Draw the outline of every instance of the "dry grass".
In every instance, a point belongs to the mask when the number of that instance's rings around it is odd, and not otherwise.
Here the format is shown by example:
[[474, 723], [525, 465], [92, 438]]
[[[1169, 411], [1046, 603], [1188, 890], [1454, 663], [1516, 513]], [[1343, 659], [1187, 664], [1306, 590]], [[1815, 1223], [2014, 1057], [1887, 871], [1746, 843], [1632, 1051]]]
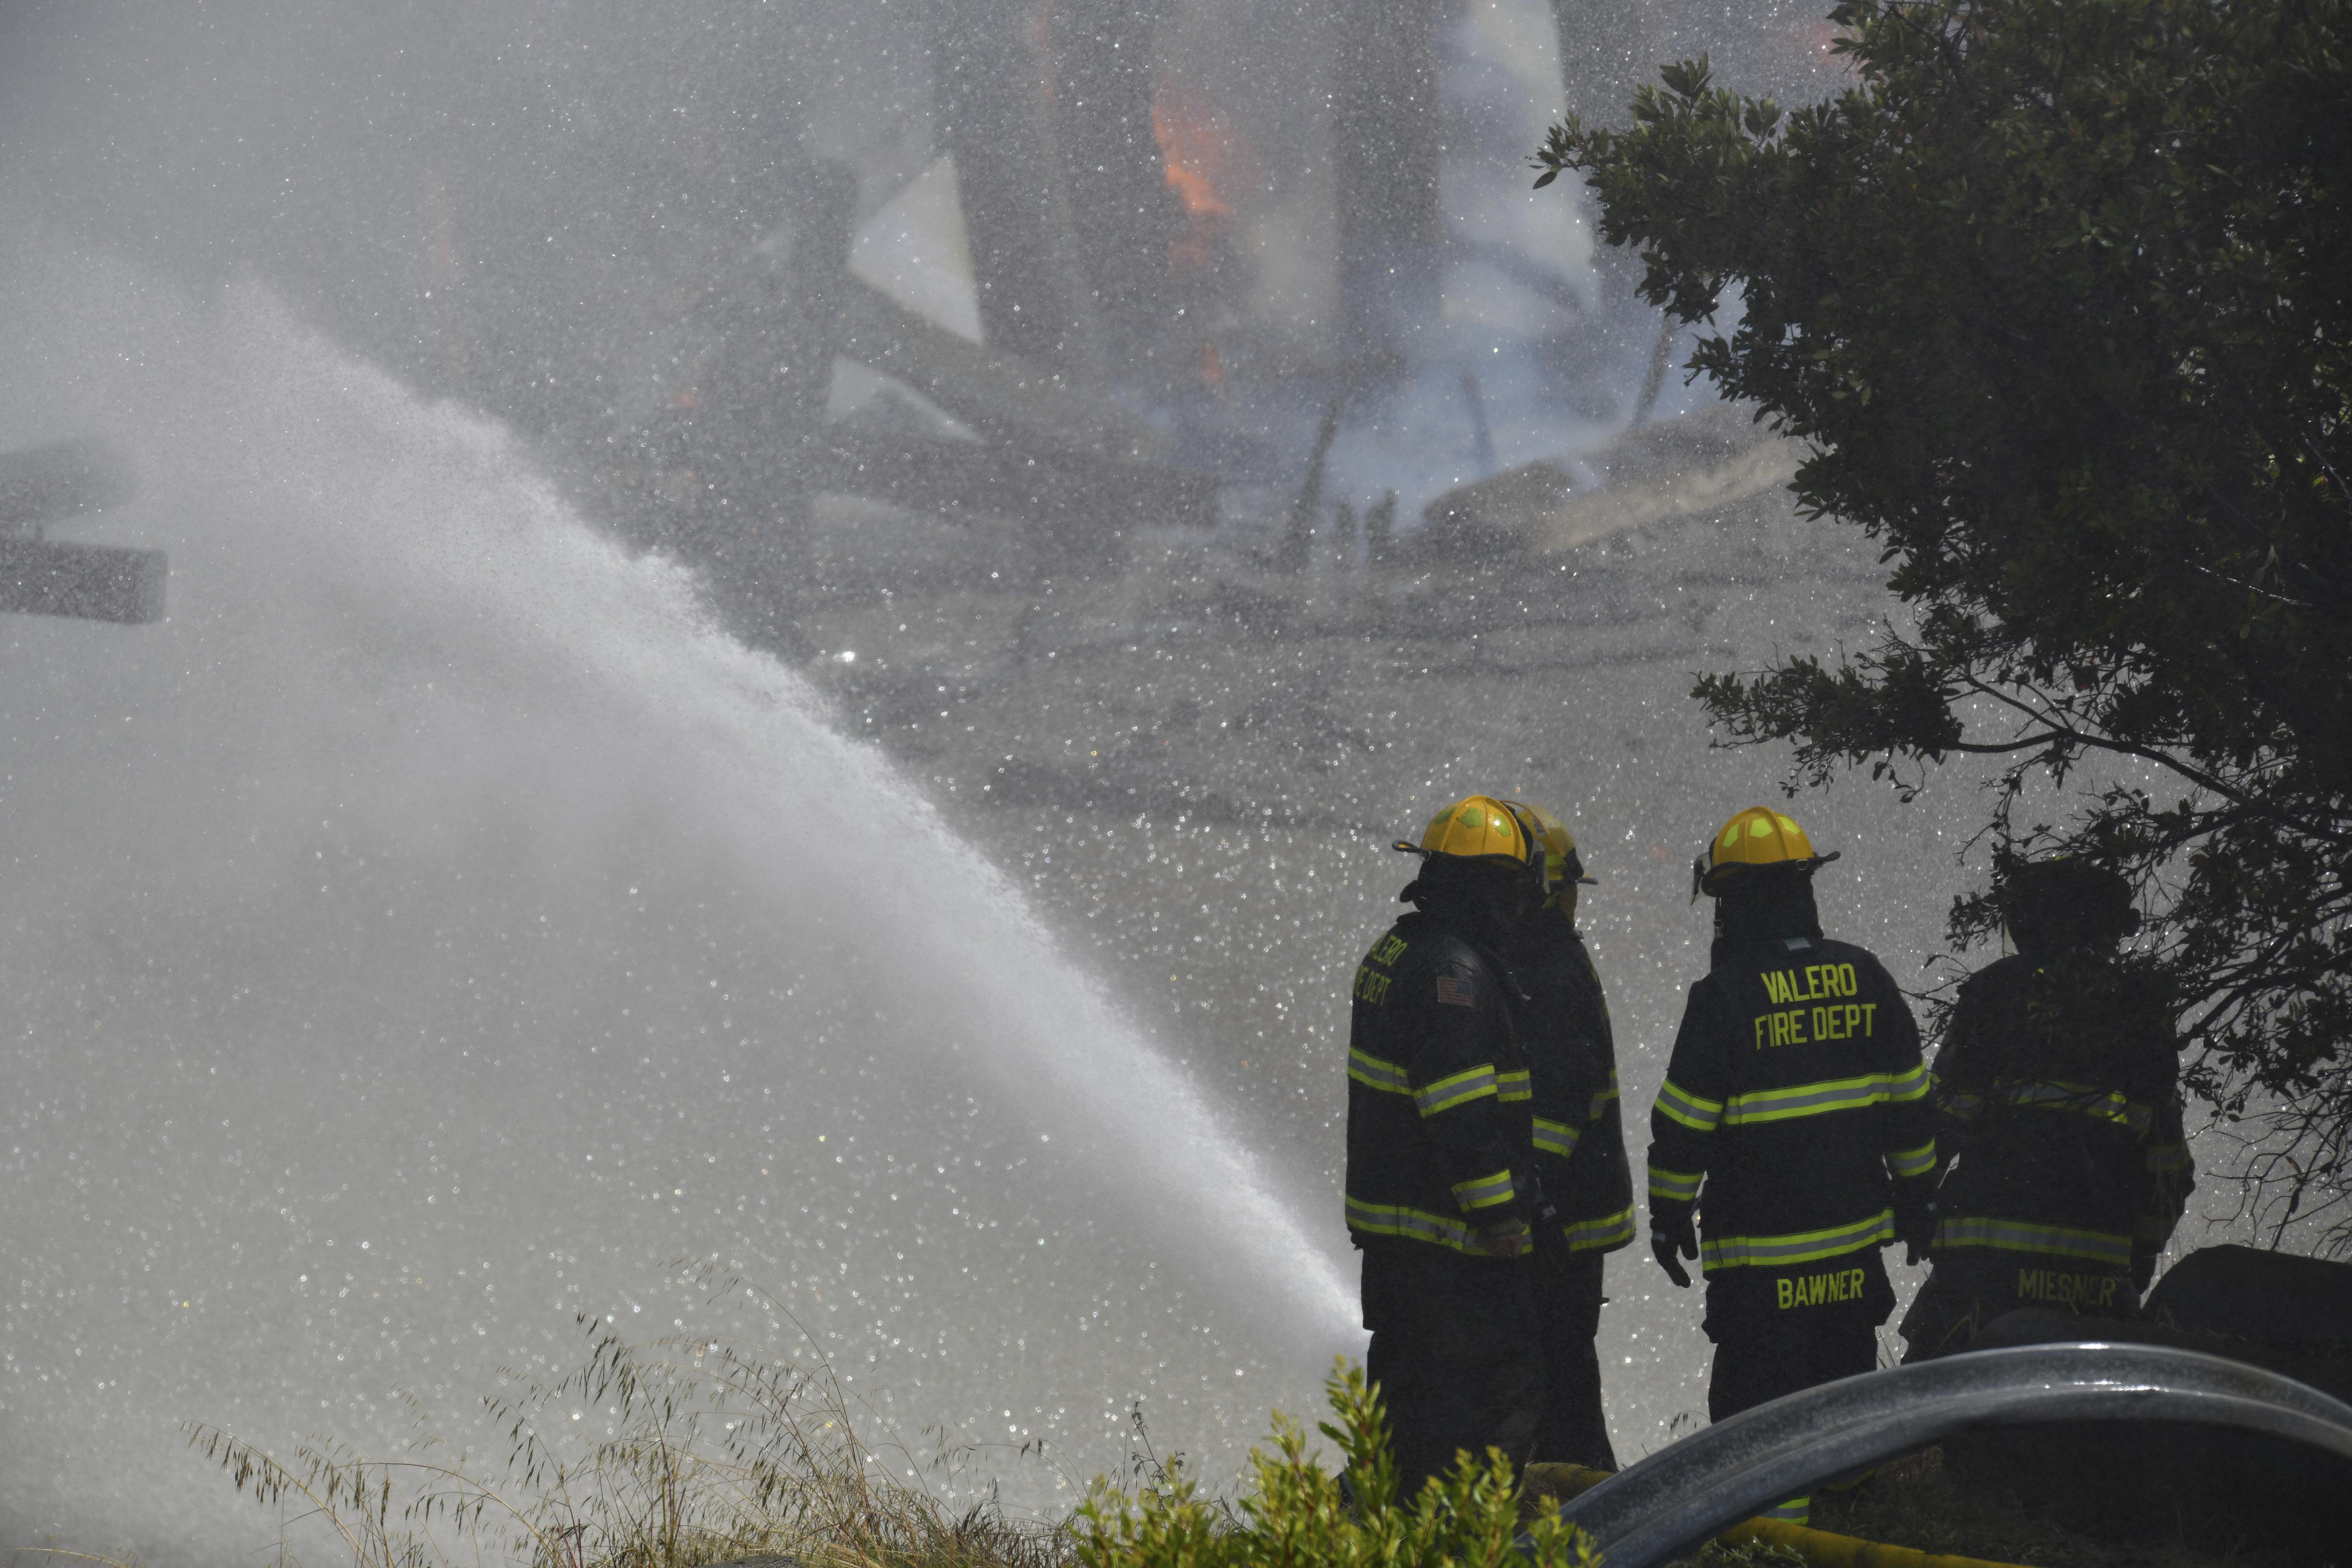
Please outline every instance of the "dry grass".
[[[790, 1556], [813, 1568], [1070, 1568], [1074, 1545], [1066, 1529], [1010, 1520], [990, 1500], [958, 1509], [919, 1478], [960, 1473], [970, 1455], [944, 1447], [919, 1458], [898, 1442], [871, 1447], [827, 1363], [693, 1334], [634, 1344], [583, 1313], [584, 1363], [552, 1385], [509, 1372], [506, 1389], [483, 1402], [504, 1438], [504, 1459], [487, 1464], [419, 1424], [425, 1433], [396, 1458], [374, 1458], [331, 1438], [310, 1438], [283, 1461], [216, 1427], [191, 1424], [189, 1443], [221, 1467], [236, 1489], [278, 1515], [280, 1564], [298, 1563], [297, 1544], [319, 1541], [360, 1568], [445, 1568], [505, 1559], [541, 1568], [687, 1568], [748, 1556]], [[582, 1445], [570, 1410], [602, 1412], [612, 1435]]]
[[[1516, 1479], [1500, 1454], [1468, 1460], [1411, 1500], [1399, 1499], [1383, 1414], [1358, 1368], [1342, 1363], [1328, 1384], [1336, 1420], [1322, 1426], [1353, 1487], [1312, 1449], [1305, 1429], [1276, 1414], [1271, 1444], [1252, 1453], [1253, 1484], [1234, 1500], [1202, 1494], [1178, 1459], [1159, 1460], [1138, 1422], [1125, 1477], [1097, 1479], [1076, 1513], [1058, 1525], [1008, 1521], [992, 1503], [955, 1510], [919, 1480], [920, 1473], [966, 1462], [949, 1451], [922, 1465], [900, 1448], [885, 1455], [866, 1446], [828, 1369], [694, 1336], [634, 1345], [583, 1316], [584, 1363], [551, 1386], [520, 1377], [486, 1403], [503, 1436], [504, 1461], [488, 1468], [428, 1434], [394, 1458], [373, 1458], [331, 1440], [313, 1439], [283, 1462], [214, 1427], [191, 1426], [189, 1439], [246, 1494], [278, 1513], [280, 1568], [308, 1547], [361, 1568], [435, 1568], [503, 1559], [540, 1568], [690, 1568], [742, 1558], [768, 1559], [760, 1568], [1386, 1568], [1443, 1563], [1460, 1568], [1599, 1568], [1572, 1529], [1548, 1510], [1528, 1526], [1531, 1545], [1522, 1552]], [[604, 1440], [576, 1441], [573, 1411], [595, 1409], [613, 1427]]]

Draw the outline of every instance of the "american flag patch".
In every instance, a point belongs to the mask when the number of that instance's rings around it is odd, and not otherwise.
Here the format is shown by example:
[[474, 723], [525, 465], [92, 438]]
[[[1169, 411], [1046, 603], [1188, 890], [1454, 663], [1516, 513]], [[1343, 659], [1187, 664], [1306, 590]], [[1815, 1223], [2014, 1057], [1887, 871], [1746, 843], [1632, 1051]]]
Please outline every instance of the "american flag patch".
[[1475, 1005], [1471, 987], [1465, 981], [1450, 976], [1440, 976], [1435, 979], [1437, 1003], [1469, 1007]]

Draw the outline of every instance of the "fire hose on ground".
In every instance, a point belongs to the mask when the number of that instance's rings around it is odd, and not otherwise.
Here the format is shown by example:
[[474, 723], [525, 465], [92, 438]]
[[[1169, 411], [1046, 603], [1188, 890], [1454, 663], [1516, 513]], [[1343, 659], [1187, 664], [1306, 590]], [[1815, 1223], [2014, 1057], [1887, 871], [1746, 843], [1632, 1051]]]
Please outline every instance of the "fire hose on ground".
[[[1874, 1542], [1776, 1520], [1756, 1518], [1735, 1524], [1717, 1534], [1717, 1543], [1727, 1545], [1755, 1543], [1786, 1548], [1814, 1568], [2016, 1568], [2020, 1565]], [[1524, 1475], [1530, 1489], [1566, 1502], [1610, 1479], [1615, 1472], [1561, 1463], [1539, 1463], [1529, 1466]]]
[[1831, 1478], [1869, 1467], [1971, 1428], [2067, 1421], [2175, 1421], [2229, 1427], [2297, 1442], [2352, 1461], [2352, 1407], [2273, 1371], [2201, 1352], [2151, 1345], [2084, 1342], [1981, 1351], [1864, 1374], [1791, 1394], [1715, 1425], [1592, 1485], [1564, 1503], [1561, 1516], [1585, 1531], [1611, 1568], [1651, 1568], [1736, 1527], [1738, 1537], [1790, 1546], [1821, 1568], [1956, 1568], [1968, 1561], [1881, 1546], [1753, 1517], [1761, 1510]]

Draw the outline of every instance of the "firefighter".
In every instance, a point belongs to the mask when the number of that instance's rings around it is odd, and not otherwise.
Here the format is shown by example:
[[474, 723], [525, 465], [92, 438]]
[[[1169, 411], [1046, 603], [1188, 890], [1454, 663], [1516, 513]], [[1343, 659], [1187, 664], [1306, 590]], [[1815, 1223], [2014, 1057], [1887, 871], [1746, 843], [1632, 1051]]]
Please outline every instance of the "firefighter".
[[1355, 973], [1350, 1031], [1346, 1216], [1352, 1242], [1362, 1250], [1362, 1320], [1371, 1334], [1366, 1371], [1381, 1391], [1392, 1427], [1399, 1481], [1409, 1498], [1462, 1452], [1499, 1448], [1517, 1466], [1528, 1460], [1541, 1395], [1532, 1273], [1535, 1207], [1529, 1075], [1514, 1027], [1498, 947], [1542, 894], [1543, 850], [1521, 808], [1486, 795], [1470, 795], [1433, 816], [1417, 846], [1400, 841], [1393, 847], [1421, 858], [1418, 874], [1399, 898], [1415, 906], [1374, 943]]
[[2134, 1314], [2193, 1187], [2194, 1171], [2183, 1137], [2176, 1035], [2161, 997], [2116, 952], [2139, 925], [2129, 884], [2118, 874], [2074, 859], [2004, 864], [1994, 894], [2016, 951], [1971, 975], [1960, 989], [1937, 1063], [1937, 1150], [1948, 1163], [1937, 1194], [1932, 1274], [1902, 1325], [1911, 1361], [1965, 1348], [1979, 1327], [2009, 1310], [2031, 1306], [2111, 1318]]
[[[1915, 1249], [1926, 1245], [1934, 1152], [1929, 1089], [1915, 1023], [1902, 993], [1870, 952], [1822, 936], [1813, 895], [1813, 874], [1827, 862], [1791, 817], [1754, 806], [1726, 822], [1694, 868], [1694, 893], [1717, 900], [1709, 973], [1693, 985], [1653, 1117], [1648, 1174], [1653, 1252], [1677, 1288], [1690, 1282], [1678, 1258], [1701, 1258], [1706, 1282], [1705, 1331], [1717, 1348], [1708, 1395], [1709, 1418], [1718, 1421], [1783, 1394], [1874, 1368], [1877, 1328], [1890, 1314], [1895, 1298], [1878, 1251], [1898, 1237]], [[1803, 1523], [1809, 1516], [1809, 1497], [1794, 1497], [1767, 1516]], [[1693, 1211], [1704, 1209], [1703, 1246]]]
[[1579, 887], [1590, 884], [1572, 837], [1561, 822], [1541, 807], [1528, 807], [1545, 850], [1547, 896], [1514, 932], [1502, 955], [1520, 994], [1519, 1026], [1532, 1075], [1535, 1161], [1544, 1198], [1555, 1212], [1538, 1237], [1537, 1295], [1546, 1388], [1534, 1458], [1613, 1471], [1617, 1466], [1603, 1415], [1595, 1339], [1603, 1296], [1603, 1257], [1631, 1243], [1634, 1234], [1632, 1189], [1622, 1125], [1612, 1032], [1602, 985], [1575, 923]]

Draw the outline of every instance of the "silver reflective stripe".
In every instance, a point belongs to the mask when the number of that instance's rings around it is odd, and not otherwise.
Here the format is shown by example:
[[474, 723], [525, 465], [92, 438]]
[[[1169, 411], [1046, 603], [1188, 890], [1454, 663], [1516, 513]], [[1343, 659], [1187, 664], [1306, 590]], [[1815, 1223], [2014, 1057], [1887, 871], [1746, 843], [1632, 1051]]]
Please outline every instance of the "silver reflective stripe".
[[1932, 1140], [1916, 1150], [1891, 1152], [1885, 1155], [1887, 1164], [1893, 1174], [1898, 1177], [1910, 1178], [1927, 1174], [1933, 1170], [1936, 1160], [1935, 1145]]
[[1664, 1169], [1654, 1164], [1648, 1169], [1648, 1188], [1651, 1197], [1678, 1202], [1688, 1202], [1697, 1197], [1704, 1173], [1685, 1173]]
[[1517, 1194], [1511, 1171], [1506, 1169], [1492, 1175], [1467, 1182], [1454, 1184], [1452, 1190], [1458, 1203], [1466, 1211], [1510, 1203]]
[[1887, 1075], [1868, 1075], [1859, 1078], [1733, 1096], [1726, 1105], [1723, 1120], [1727, 1124], [1752, 1123], [1790, 1119], [1840, 1110], [1873, 1106], [1886, 1098]]
[[1497, 1073], [1496, 1079], [1498, 1098], [1505, 1102], [1527, 1101], [1532, 1098], [1530, 1071], [1525, 1069]]
[[1671, 1120], [1698, 1131], [1711, 1131], [1722, 1118], [1724, 1108], [1721, 1102], [1703, 1099], [1684, 1089], [1669, 1078], [1663, 1083], [1655, 1106], [1657, 1111]]
[[1487, 1095], [1496, 1094], [1497, 1088], [1496, 1075], [1490, 1065], [1484, 1065], [1430, 1083], [1414, 1094], [1420, 1112], [1424, 1119]]
[[1995, 1085], [1995, 1092], [2004, 1103], [2023, 1107], [2078, 1111], [2096, 1119], [2115, 1122], [2144, 1134], [2152, 1127], [2154, 1114], [2151, 1107], [2129, 1100], [2121, 1091], [2103, 1091], [2095, 1087], [2070, 1083], [2004, 1079]]
[[1634, 1228], [1633, 1209], [1630, 1206], [1614, 1214], [1566, 1225], [1564, 1231], [1570, 1250], [1592, 1250], [1612, 1247], [1632, 1241]]
[[1400, 1205], [1373, 1205], [1349, 1195], [1345, 1198], [1346, 1223], [1352, 1229], [1374, 1235], [1397, 1237], [1433, 1243], [1463, 1252], [1476, 1251], [1473, 1229], [1457, 1220]]
[[1934, 1244], [1936, 1248], [1985, 1248], [2082, 1259], [2116, 1266], [2129, 1265], [2131, 1255], [2130, 1237], [2117, 1234], [1986, 1217], [1948, 1216], [1939, 1224]]
[[1534, 1143], [1537, 1151], [1564, 1158], [1572, 1154], [1580, 1135], [1580, 1130], [1559, 1122], [1538, 1117], [1534, 1119]]
[[1372, 1057], [1360, 1049], [1350, 1048], [1348, 1075], [1350, 1079], [1376, 1089], [1402, 1093], [1411, 1093], [1410, 1082], [1402, 1066]]
[[1591, 1104], [1588, 1121], [1597, 1121], [1603, 1115], [1609, 1101], [1618, 1099], [1620, 1094], [1617, 1071], [1612, 1067], [1606, 1088], [1595, 1094]]
[[1822, 1230], [1782, 1236], [1706, 1237], [1702, 1246], [1703, 1266], [1709, 1271], [1727, 1267], [1780, 1265], [1813, 1261], [1860, 1249], [1893, 1237], [1892, 1210], [1883, 1210], [1867, 1219]]

